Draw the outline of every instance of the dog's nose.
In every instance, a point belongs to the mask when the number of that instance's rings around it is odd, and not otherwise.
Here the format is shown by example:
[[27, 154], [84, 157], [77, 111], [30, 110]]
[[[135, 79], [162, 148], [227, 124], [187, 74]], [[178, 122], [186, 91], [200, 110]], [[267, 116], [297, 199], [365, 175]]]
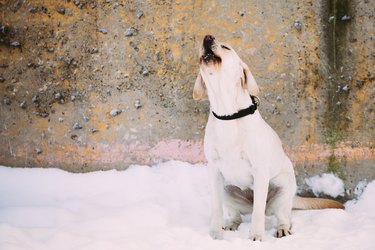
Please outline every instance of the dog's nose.
[[204, 43], [212, 43], [215, 39], [215, 37], [211, 35], [206, 35], [204, 38]]

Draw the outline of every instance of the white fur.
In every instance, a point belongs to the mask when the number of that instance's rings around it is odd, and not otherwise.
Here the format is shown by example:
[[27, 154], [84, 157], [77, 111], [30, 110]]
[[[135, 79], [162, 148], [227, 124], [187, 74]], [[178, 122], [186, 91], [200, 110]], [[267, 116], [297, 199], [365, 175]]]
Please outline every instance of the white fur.
[[[290, 220], [293, 200], [296, 190], [296, 185], [293, 167], [291, 162], [284, 152], [279, 137], [274, 131], [262, 118], [258, 110], [254, 114], [235, 120], [225, 121], [216, 119], [210, 111], [204, 141], [204, 148], [209, 168], [212, 197], [212, 214], [210, 234], [214, 238], [221, 239], [223, 235], [223, 227], [232, 229], [237, 227], [241, 220], [240, 214], [252, 212], [252, 223], [249, 237], [253, 240], [263, 240], [265, 228], [265, 214], [274, 214], [278, 220], [278, 230], [285, 235], [290, 234], [289, 230], [291, 225]], [[213, 52], [223, 60], [218, 64], [201, 62], [199, 74], [194, 89], [194, 99], [199, 99], [207, 93], [212, 111], [219, 115], [230, 115], [253, 104], [249, 94], [256, 95], [260, 91], [249, 69], [232, 48], [226, 45], [230, 50], [221, 48], [221, 44], [215, 42]], [[253, 207], [243, 204], [230, 195], [223, 189], [228, 185], [235, 185], [243, 190], [247, 188], [254, 190], [254, 202]], [[276, 198], [266, 207], [268, 188], [270, 184], [281, 188]], [[228, 223], [224, 226], [223, 204], [230, 213]]]

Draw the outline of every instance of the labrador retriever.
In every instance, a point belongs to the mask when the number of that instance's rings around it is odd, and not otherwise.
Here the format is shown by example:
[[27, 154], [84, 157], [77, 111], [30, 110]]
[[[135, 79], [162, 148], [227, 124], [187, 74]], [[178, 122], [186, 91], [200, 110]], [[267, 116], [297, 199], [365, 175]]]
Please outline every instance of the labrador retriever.
[[[265, 215], [274, 215], [277, 220], [276, 238], [291, 235], [291, 209], [343, 208], [342, 204], [333, 200], [316, 198], [304, 198], [296, 196], [296, 182], [292, 163], [284, 151], [280, 139], [273, 129], [263, 120], [258, 110], [259, 100], [256, 96], [259, 94], [259, 88], [249, 68], [240, 58], [231, 46], [216, 41], [213, 36], [207, 34], [204, 38], [200, 53], [200, 66], [199, 73], [194, 86], [193, 99], [198, 100], [208, 97], [211, 111], [207, 123], [204, 140], [204, 149], [208, 164], [210, 179], [212, 212], [211, 216], [210, 235], [215, 239], [223, 239], [223, 230], [236, 230], [241, 222], [241, 214], [251, 214], [252, 218], [249, 239], [254, 240], [263, 240], [265, 230]], [[228, 213], [228, 220], [224, 226], [223, 205]]]

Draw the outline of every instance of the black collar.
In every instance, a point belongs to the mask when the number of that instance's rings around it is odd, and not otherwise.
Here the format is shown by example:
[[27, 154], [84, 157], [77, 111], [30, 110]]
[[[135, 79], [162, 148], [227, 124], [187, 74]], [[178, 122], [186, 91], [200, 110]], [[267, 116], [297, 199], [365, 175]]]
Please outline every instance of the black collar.
[[259, 98], [254, 96], [250, 96], [253, 103], [252, 105], [245, 109], [243, 109], [231, 115], [227, 115], [221, 116], [217, 115], [216, 113], [212, 111], [213, 114], [217, 119], [222, 120], [233, 120], [241, 118], [254, 113], [256, 111], [259, 104]]

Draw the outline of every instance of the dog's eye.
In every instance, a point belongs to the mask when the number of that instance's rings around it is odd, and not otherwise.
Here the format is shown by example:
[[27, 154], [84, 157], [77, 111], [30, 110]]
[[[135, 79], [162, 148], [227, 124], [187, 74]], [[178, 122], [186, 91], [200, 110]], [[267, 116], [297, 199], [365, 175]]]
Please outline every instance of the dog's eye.
[[230, 50], [230, 48], [226, 47], [228, 46], [222, 45], [221, 46], [221, 47], [227, 50]]

